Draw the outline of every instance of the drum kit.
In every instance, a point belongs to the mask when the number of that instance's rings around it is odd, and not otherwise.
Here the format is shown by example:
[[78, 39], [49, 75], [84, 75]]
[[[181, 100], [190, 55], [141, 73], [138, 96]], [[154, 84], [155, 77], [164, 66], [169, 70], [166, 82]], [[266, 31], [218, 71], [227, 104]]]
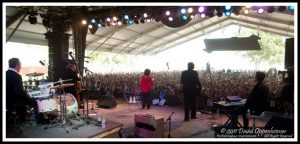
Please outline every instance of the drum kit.
[[[72, 81], [72, 79], [64, 80], [60, 80], [56, 82], [45, 82], [38, 85], [37, 88], [32, 90], [33, 91], [28, 92], [29, 96], [36, 100], [37, 101], [38, 109], [39, 113], [48, 114], [52, 114], [57, 116], [49, 125], [44, 128], [47, 129], [51, 127], [56, 127], [52, 124], [61, 125], [64, 127], [67, 125], [72, 125], [72, 122], [68, 118], [75, 115], [77, 119], [78, 118], [77, 114], [78, 110], [78, 104], [76, 99], [72, 94], [64, 92], [64, 88], [66, 88], [75, 85], [72, 83], [67, 83], [63, 84], [63, 82], [67, 82]], [[68, 128], [66, 128], [66, 132], [68, 133], [69, 132]]]

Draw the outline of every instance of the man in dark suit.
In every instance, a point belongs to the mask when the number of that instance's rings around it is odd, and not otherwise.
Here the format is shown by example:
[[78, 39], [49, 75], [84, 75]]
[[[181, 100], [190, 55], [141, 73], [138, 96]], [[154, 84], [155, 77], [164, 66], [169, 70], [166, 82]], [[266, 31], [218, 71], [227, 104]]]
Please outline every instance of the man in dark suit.
[[34, 108], [34, 112], [37, 123], [39, 123], [38, 110], [37, 102], [33, 99], [31, 99], [29, 95], [24, 91], [23, 86], [22, 78], [20, 74], [19, 74], [21, 67], [21, 63], [19, 59], [17, 58], [11, 58], [9, 61], [9, 68], [6, 72], [6, 100], [7, 116], [6, 118], [7, 122], [11, 122], [13, 120], [9, 119], [10, 116], [12, 111], [15, 110], [17, 114], [20, 119], [19, 119], [22, 123], [25, 119], [26, 109], [26, 105], [27, 105]]
[[185, 119], [183, 120], [188, 121], [189, 119], [189, 112], [191, 109], [191, 119], [193, 119], [197, 118], [196, 115], [196, 99], [197, 93], [198, 95], [200, 90], [201, 92], [202, 86], [199, 79], [197, 71], [193, 70], [194, 68], [194, 63], [190, 62], [189, 64], [188, 62], [188, 70], [183, 71], [181, 75], [181, 83], [183, 84], [182, 91], [184, 94], [184, 103]]
[[248, 97], [243, 110], [243, 118], [244, 128], [247, 129], [248, 129], [249, 125], [249, 119], [247, 116], [247, 111], [250, 110], [251, 115], [259, 115], [266, 110], [266, 109], [268, 105], [268, 97], [269, 91], [268, 87], [263, 83], [263, 81], [267, 75], [263, 72], [258, 71], [255, 76], [256, 84], [252, 90], [249, 97]]

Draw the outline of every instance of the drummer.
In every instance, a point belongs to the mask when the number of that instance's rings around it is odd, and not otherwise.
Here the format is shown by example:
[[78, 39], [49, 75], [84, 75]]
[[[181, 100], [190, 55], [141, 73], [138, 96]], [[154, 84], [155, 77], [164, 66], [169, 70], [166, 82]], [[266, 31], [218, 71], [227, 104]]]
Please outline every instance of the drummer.
[[[16, 111], [20, 121], [25, 123], [26, 111], [26, 106], [29, 106], [34, 108], [34, 113], [37, 124], [41, 122], [38, 110], [37, 102], [29, 96], [26, 92], [23, 87], [22, 78], [20, 74], [19, 73], [21, 69], [21, 63], [19, 59], [17, 58], [12, 58], [8, 60], [9, 65], [9, 69], [6, 72], [6, 101], [7, 115], [11, 115], [13, 111]], [[8, 118], [11, 116], [9, 116], [5, 117], [7, 118], [7, 123], [12, 122], [12, 120]]]

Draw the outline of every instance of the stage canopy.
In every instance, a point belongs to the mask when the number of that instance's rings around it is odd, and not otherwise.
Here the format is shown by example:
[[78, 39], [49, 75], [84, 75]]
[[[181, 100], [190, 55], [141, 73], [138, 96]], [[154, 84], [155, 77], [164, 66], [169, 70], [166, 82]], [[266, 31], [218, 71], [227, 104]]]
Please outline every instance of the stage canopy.
[[[288, 37], [294, 37], [294, 11], [290, 9], [289, 5], [281, 6], [273, 6], [271, 2], [269, 6], [248, 8], [244, 6], [234, 6], [229, 9], [231, 15], [227, 17], [225, 6], [214, 6], [204, 7], [204, 11], [200, 13], [200, 6], [184, 7], [178, 6], [174, 7], [156, 6], [86, 6], [88, 11], [86, 20], [87, 24], [92, 24], [95, 29], [88, 30], [86, 41], [86, 49], [91, 50], [110, 52], [121, 54], [144, 55], [154, 55], [180, 44], [223, 28], [230, 25], [236, 25], [253, 29], [272, 33]], [[73, 7], [61, 6], [53, 6], [49, 7], [43, 6], [6, 6], [6, 40], [11, 35], [8, 41], [13, 42], [42, 45], [48, 46], [48, 40], [44, 37], [47, 30], [47, 14], [63, 15], [69, 11]], [[73, 49], [73, 43], [72, 30], [70, 27], [67, 32], [70, 36], [69, 43], [69, 47]], [[17, 26], [20, 21], [25, 14], [28, 14], [20, 24], [13, 35], [11, 34]], [[36, 24], [30, 24], [35, 23], [33, 17], [37, 18]], [[194, 8], [191, 14], [189, 8]], [[117, 15], [115, 20], [112, 16]], [[181, 21], [175, 18], [182, 18]], [[124, 18], [126, 14], [129, 18]], [[109, 22], [107, 18], [111, 18]], [[259, 10], [261, 8], [264, 10]]]

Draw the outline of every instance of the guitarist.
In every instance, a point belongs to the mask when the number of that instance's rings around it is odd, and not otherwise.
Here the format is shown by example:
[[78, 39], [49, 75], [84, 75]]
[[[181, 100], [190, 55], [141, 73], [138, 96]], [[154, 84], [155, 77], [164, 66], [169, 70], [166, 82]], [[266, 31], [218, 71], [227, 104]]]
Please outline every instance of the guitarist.
[[83, 108], [81, 106], [81, 99], [79, 95], [79, 92], [76, 87], [77, 86], [77, 82], [81, 80], [81, 79], [78, 75], [76, 63], [75, 61], [71, 61], [67, 67], [66, 75], [66, 79], [72, 79], [72, 83], [75, 85], [68, 87], [67, 87], [64, 89], [66, 93], [71, 93], [75, 98], [76, 96], [77, 103], [78, 101], [79, 108]]

